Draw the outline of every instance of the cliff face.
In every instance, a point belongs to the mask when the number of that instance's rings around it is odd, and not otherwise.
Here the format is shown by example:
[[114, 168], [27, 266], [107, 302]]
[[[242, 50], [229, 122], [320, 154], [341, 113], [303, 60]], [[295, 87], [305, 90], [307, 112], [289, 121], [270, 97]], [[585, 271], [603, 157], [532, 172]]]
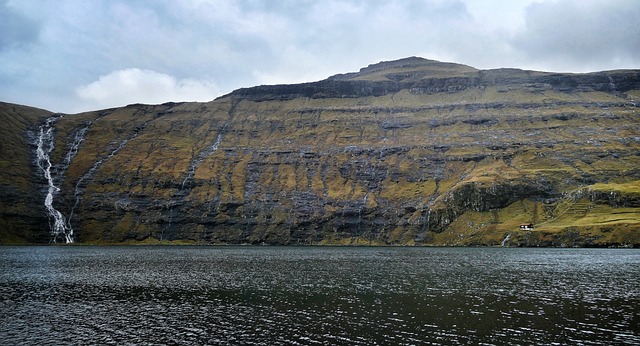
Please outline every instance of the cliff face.
[[[2, 103], [0, 114], [13, 124], [0, 148], [2, 156], [2, 242], [58, 241], [105, 242], [179, 240], [207, 243], [330, 244], [389, 244], [581, 246], [640, 245], [640, 119], [636, 102], [640, 97], [640, 70], [612, 71], [587, 74], [562, 74], [503, 69], [481, 71], [467, 66], [412, 58], [368, 66], [359, 72], [334, 76], [320, 82], [240, 89], [211, 102], [131, 106], [67, 116]], [[534, 223], [534, 231], [518, 229], [522, 223]]]

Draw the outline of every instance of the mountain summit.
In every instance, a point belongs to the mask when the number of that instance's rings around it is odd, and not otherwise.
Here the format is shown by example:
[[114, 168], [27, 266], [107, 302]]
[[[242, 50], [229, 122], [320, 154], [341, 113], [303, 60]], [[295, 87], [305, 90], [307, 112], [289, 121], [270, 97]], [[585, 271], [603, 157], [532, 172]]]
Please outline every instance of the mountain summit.
[[479, 70], [472, 67], [413, 57], [370, 65], [357, 72], [336, 75], [317, 82], [242, 88], [208, 103], [169, 103], [161, 105], [136, 105], [71, 115], [55, 114], [34, 108], [4, 103], [0, 104], [2, 144], [0, 148], [0, 242], [5, 243], [83, 242], [88, 243], [156, 242], [173, 241], [213, 244], [365, 244], [540, 246], [640, 246], [640, 130], [637, 103], [640, 98], [640, 70], [628, 70], [567, 74], [507, 69]]
[[350, 73], [333, 76], [328, 79], [341, 80], [368, 80], [372, 81], [379, 80], [388, 80], [397, 82], [408, 79], [415, 80], [426, 78], [432, 78], [437, 76], [446, 77], [450, 77], [458, 75], [463, 75], [466, 73], [477, 72], [477, 70], [469, 66], [452, 63], [448, 63], [416, 57], [411, 57], [392, 61], [385, 61], [370, 65], [361, 69], [356, 73]]

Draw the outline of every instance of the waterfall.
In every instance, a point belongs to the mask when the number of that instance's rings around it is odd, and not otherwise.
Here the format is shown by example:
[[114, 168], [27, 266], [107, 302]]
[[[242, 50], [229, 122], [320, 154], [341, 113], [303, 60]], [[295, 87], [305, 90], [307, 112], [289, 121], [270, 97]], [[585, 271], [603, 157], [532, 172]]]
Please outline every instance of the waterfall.
[[356, 235], [357, 238], [361, 233], [362, 213], [363, 210], [366, 206], [368, 198], [369, 192], [367, 192], [364, 197], [362, 205], [359, 207], [358, 212], [358, 232]]
[[428, 230], [429, 232], [429, 226], [431, 214], [431, 210], [430, 206], [427, 206], [426, 222], [425, 223], [423, 228], [423, 232], [426, 233]]
[[217, 151], [219, 146], [222, 139], [222, 133], [219, 133], [214, 143], [208, 148], [199, 153], [199, 154], [194, 161], [193, 159], [189, 166], [186, 177], [184, 179], [181, 185], [181, 189], [183, 189], [187, 181], [192, 178], [195, 173], [195, 171], [202, 161], [212, 154]]
[[505, 247], [507, 243], [511, 237], [511, 234], [507, 234], [503, 240], [502, 239], [501, 246]]
[[220, 144], [223, 138], [223, 134], [228, 125], [228, 122], [223, 125], [223, 126], [216, 138], [213, 144], [209, 147], [201, 151], [195, 159], [191, 161], [186, 175], [181, 185], [181, 190], [183, 189], [188, 180], [193, 178], [195, 171], [204, 159], [210, 156], [217, 151]]
[[74, 136], [74, 139], [69, 150], [66, 155], [64, 159], [64, 171], [70, 165], [71, 161], [75, 156], [78, 152], [79, 146], [84, 139], [91, 123], [92, 122], [88, 122], [86, 126], [77, 131]]
[[75, 201], [73, 206], [70, 211], [68, 223], [69, 229], [73, 232], [71, 225], [71, 221], [75, 211], [79, 203], [82, 192], [82, 185], [84, 181], [90, 178], [101, 165], [115, 155], [131, 140], [138, 136], [141, 131], [143, 130], [147, 123], [147, 121], [140, 126], [136, 129], [134, 133], [120, 142], [120, 144], [105, 157], [95, 162], [93, 166], [78, 180], [75, 186], [74, 193], [74, 197]]
[[53, 220], [53, 224], [50, 227], [50, 232], [53, 237], [52, 241], [56, 243], [58, 236], [64, 236], [66, 243], [73, 243], [73, 230], [67, 226], [65, 218], [62, 213], [53, 207], [54, 197], [60, 190], [55, 184], [51, 171], [52, 165], [50, 158], [50, 154], [53, 150], [55, 145], [54, 142], [55, 138], [53, 124], [58, 118], [54, 117], [47, 119], [45, 124], [39, 127], [36, 152], [37, 158], [37, 164], [48, 183], [48, 189], [44, 204], [48, 214], [49, 218]]
[[230, 121], [227, 121], [220, 130], [213, 144], [199, 152], [196, 158], [192, 159], [190, 163], [185, 177], [182, 182], [179, 192], [173, 195], [167, 206], [168, 210], [168, 220], [166, 226], [161, 229], [160, 240], [163, 240], [164, 236], [164, 232], [170, 228], [172, 223], [174, 212], [175, 214], [174, 208], [177, 203], [177, 198], [181, 197], [181, 193], [184, 189], [188, 181], [193, 178], [196, 170], [205, 159], [217, 151], [222, 140], [224, 133]]
[[609, 75], [607, 75], [607, 76], [609, 80], [610, 91], [614, 93], [616, 93], [616, 87], [613, 78]]

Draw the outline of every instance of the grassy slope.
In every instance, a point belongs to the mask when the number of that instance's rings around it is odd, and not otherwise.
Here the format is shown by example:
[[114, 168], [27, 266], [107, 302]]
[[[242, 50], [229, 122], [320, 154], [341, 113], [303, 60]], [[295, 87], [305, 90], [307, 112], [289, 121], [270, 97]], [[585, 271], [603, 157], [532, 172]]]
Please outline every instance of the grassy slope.
[[[296, 210], [296, 197], [306, 193], [325, 200], [322, 210], [311, 216], [316, 220], [328, 220], [344, 214], [350, 205], [361, 205], [360, 217], [366, 220], [380, 210], [387, 210], [386, 224], [365, 234], [341, 233], [331, 229], [319, 229], [323, 243], [356, 244], [414, 244], [424, 230], [425, 210], [455, 208], [455, 194], [469, 186], [490, 193], [512, 193], [507, 189], [524, 184], [552, 185], [559, 196], [553, 199], [517, 196], [506, 205], [486, 211], [466, 208], [440, 233], [428, 233], [423, 243], [438, 245], [499, 245], [509, 234], [509, 245], [589, 245], [567, 242], [576, 233], [596, 244], [640, 244], [640, 208], [591, 199], [585, 190], [614, 194], [622, 199], [635, 199], [638, 193], [639, 142], [640, 130], [636, 109], [626, 104], [640, 96], [635, 90], [623, 95], [586, 90], [566, 92], [514, 84], [506, 86], [475, 87], [459, 92], [420, 94], [406, 90], [379, 97], [252, 102], [244, 100], [236, 104], [228, 97], [210, 103], [155, 106], [132, 106], [104, 112], [94, 112], [65, 117], [57, 125], [59, 142], [53, 157], [58, 163], [65, 154], [71, 134], [89, 121], [93, 121], [81, 151], [66, 172], [60, 209], [67, 214], [74, 201], [72, 193], [78, 181], [98, 160], [105, 159], [83, 187], [79, 207], [81, 239], [88, 242], [151, 241], [165, 238], [161, 231], [180, 220], [186, 222], [179, 235], [196, 242], [190, 232], [196, 229], [201, 238], [216, 233], [219, 241], [237, 238], [245, 230], [243, 214], [258, 222], [248, 240], [258, 242], [264, 239], [288, 239], [290, 224], [297, 225], [303, 220]], [[181, 185], [199, 152], [211, 145], [224, 127], [224, 138], [219, 149], [194, 167], [193, 182], [185, 192]], [[431, 74], [440, 77], [443, 70], [458, 75], [477, 74], [476, 70], [459, 65], [436, 70]], [[383, 80], [388, 70], [354, 77], [354, 79]], [[273, 209], [250, 209], [269, 199], [279, 200]], [[530, 222], [537, 224], [535, 232], [520, 232], [517, 225]], [[374, 174], [384, 176], [374, 191], [367, 179]], [[515, 71], [497, 70], [489, 72], [497, 77]], [[112, 158], [108, 155], [124, 141], [128, 141]], [[131, 206], [137, 203], [147, 203], [143, 212]], [[403, 68], [393, 73], [408, 74], [413, 70]], [[14, 164], [24, 168], [25, 161]]]
[[[429, 95], [416, 95], [403, 91], [396, 94], [375, 98], [352, 100], [317, 100], [292, 100], [298, 108], [323, 109], [321, 117], [322, 127], [315, 128], [312, 133], [284, 133], [280, 136], [270, 136], [269, 146], [273, 147], [295, 138], [309, 137], [320, 140], [314, 144], [324, 150], [341, 146], [358, 145], [377, 147], [396, 145], [422, 146], [426, 144], [451, 146], [443, 155], [452, 159], [481, 153], [497, 157], [482, 161], [473, 167], [453, 161], [448, 164], [448, 177], [440, 182], [440, 195], [445, 195], [447, 189], [470, 182], [501, 183], [520, 179], [545, 178], [551, 181], [574, 180], [560, 191], [568, 193], [580, 186], [574, 183], [586, 175], [594, 179], [624, 181], [627, 171], [638, 168], [637, 143], [624, 143], [621, 139], [638, 135], [636, 111], [623, 107], [616, 109], [594, 109], [594, 105], [601, 102], [625, 102], [617, 96], [600, 92], [563, 93], [551, 91], [504, 90], [497, 88], [471, 89], [461, 93]], [[545, 205], [539, 201], [524, 200], [498, 211], [480, 213], [468, 212], [432, 241], [437, 244], [499, 244], [506, 235], [518, 229], [519, 224], [525, 222], [539, 223], [540, 232], [563, 232], [590, 224], [600, 238], [597, 242], [604, 243], [636, 239], [610, 233], [611, 224], [624, 232], [638, 227], [637, 209], [625, 210], [626, 218], [608, 219], [611, 209], [591, 207], [588, 215], [560, 214], [562, 206]], [[364, 110], [347, 127], [336, 121], [345, 117], [344, 110], [365, 109], [369, 107], [420, 107], [426, 105], [443, 105], [442, 109], [435, 109], [413, 112], [408, 110], [393, 116], [394, 120], [413, 125], [409, 128], [380, 132], [381, 115], [373, 115]], [[387, 180], [378, 198], [391, 200], [401, 198], [412, 201], [435, 194], [435, 182], [428, 179], [422, 182], [411, 182], [401, 178], [396, 181]], [[386, 164], [395, 165], [401, 176], [416, 170], [415, 163], [420, 157], [434, 153], [426, 147], [404, 157], [391, 157]], [[361, 187], [354, 190], [344, 177], [336, 177], [329, 186], [329, 195], [338, 198], [360, 198], [363, 194]], [[484, 117], [498, 119], [498, 123], [490, 128], [463, 123], [468, 118]], [[491, 109], [469, 110], [463, 107], [465, 103], [490, 104], [502, 101], [508, 105], [497, 110]], [[281, 116], [286, 110], [271, 111], [267, 102], [249, 107]], [[428, 123], [432, 120], [453, 120], [460, 120], [448, 126], [429, 128]], [[447, 237], [450, 233], [464, 234], [462, 241]], [[523, 103], [541, 105], [528, 110], [520, 107]], [[472, 236], [470, 222], [481, 231]], [[489, 149], [496, 141], [502, 147], [498, 150]], [[575, 103], [559, 107], [554, 105], [560, 102]], [[621, 157], [610, 157], [611, 153], [622, 153]], [[337, 155], [336, 159], [345, 161], [349, 158]], [[464, 179], [457, 181], [454, 176], [465, 175]], [[578, 208], [580, 202], [566, 202]], [[460, 105], [453, 108], [445, 109], [448, 104]], [[395, 239], [401, 242], [402, 235], [396, 235]], [[596, 219], [610, 220], [604, 224]]]
[[0, 139], [0, 190], [0, 243], [24, 243], [26, 238], [33, 236], [31, 231], [24, 235], [23, 230], [31, 228], [25, 224], [25, 219], [29, 219], [31, 211], [35, 208], [35, 200], [31, 198], [33, 193], [38, 190], [33, 180], [34, 158], [30, 150], [30, 144], [27, 135], [28, 131], [36, 132], [38, 127], [51, 113], [41, 109], [5, 103], [0, 103]]

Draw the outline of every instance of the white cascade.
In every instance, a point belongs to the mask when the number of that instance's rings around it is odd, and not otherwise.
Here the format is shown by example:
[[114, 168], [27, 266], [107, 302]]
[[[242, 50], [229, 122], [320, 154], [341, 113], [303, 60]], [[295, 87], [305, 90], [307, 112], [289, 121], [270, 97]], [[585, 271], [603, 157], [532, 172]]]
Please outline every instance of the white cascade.
[[53, 123], [58, 119], [53, 117], [48, 119], [45, 124], [40, 126], [38, 135], [36, 152], [37, 156], [37, 165], [41, 170], [48, 184], [48, 191], [44, 203], [46, 209], [49, 216], [54, 222], [50, 225], [51, 233], [53, 237], [52, 241], [56, 242], [59, 236], [63, 236], [67, 243], [73, 243], [73, 230], [67, 226], [65, 218], [61, 212], [53, 207], [54, 196], [61, 190], [55, 184], [51, 171], [52, 165], [50, 158], [50, 154], [54, 148], [54, 134]]
[[90, 121], [86, 126], [82, 128], [75, 133], [74, 140], [71, 145], [71, 146], [64, 159], [64, 165], [65, 165], [64, 169], [66, 170], [70, 164], [72, 159], [74, 158], [78, 151], [80, 145], [84, 140], [87, 132], [91, 123]]
[[430, 206], [427, 206], [427, 211], [426, 220], [424, 228], [424, 232], [429, 231], [429, 227], [431, 214], [431, 210]]
[[503, 240], [502, 239], [501, 246], [503, 246], [504, 247], [510, 239], [511, 238], [511, 234], [507, 234]]
[[212, 145], [199, 153], [197, 157], [193, 160], [191, 162], [188, 169], [187, 174], [184, 179], [181, 185], [181, 190], [183, 190], [185, 185], [188, 180], [192, 179], [194, 174], [196, 170], [203, 160], [212, 155], [217, 151], [222, 140], [224, 132], [228, 125], [228, 122], [223, 125], [223, 126], [216, 139]]
[[362, 213], [362, 212], [364, 208], [366, 208], [369, 192], [367, 192], [364, 197], [361, 205], [358, 210], [358, 234], [355, 236], [360, 236], [361, 234]]
[[139, 126], [133, 134], [126, 138], [122, 140], [120, 144], [114, 149], [105, 157], [95, 162], [93, 166], [78, 180], [75, 186], [74, 193], [75, 202], [70, 212], [69, 217], [69, 227], [71, 230], [71, 220], [78, 205], [82, 194], [82, 183], [93, 175], [102, 164], [117, 154], [121, 150], [123, 149], [128, 142], [136, 138], [140, 133], [146, 126], [148, 122], [144, 122], [141, 126]]
[[69, 215], [69, 225], [71, 224], [71, 220], [74, 214], [75, 210], [79, 203], [82, 192], [82, 188], [81, 186], [84, 181], [90, 178], [101, 165], [120, 151], [127, 143], [127, 142], [133, 138], [129, 138], [123, 140], [116, 149], [113, 150], [108, 156], [97, 161], [77, 182], [74, 190], [74, 194], [75, 202], [73, 206]]
[[611, 92], [616, 93], [616, 87], [613, 78], [609, 75], [607, 75], [607, 76], [609, 80], [609, 85]]

